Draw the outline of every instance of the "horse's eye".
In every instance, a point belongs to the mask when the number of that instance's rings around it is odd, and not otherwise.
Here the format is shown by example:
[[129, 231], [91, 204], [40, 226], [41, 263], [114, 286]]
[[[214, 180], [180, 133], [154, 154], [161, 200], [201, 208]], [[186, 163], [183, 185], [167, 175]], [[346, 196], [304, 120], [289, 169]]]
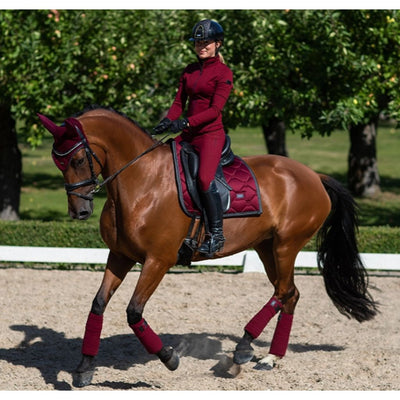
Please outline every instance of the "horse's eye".
[[72, 164], [74, 168], [77, 168], [83, 166], [85, 162], [85, 158], [83, 156], [82, 158], [74, 159], [72, 160]]

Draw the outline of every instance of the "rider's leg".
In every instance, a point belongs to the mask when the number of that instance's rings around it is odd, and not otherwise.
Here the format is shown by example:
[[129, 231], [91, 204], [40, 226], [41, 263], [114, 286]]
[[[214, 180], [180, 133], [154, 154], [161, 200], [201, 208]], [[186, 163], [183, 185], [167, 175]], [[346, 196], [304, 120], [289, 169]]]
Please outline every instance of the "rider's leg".
[[220, 161], [221, 154], [225, 141], [225, 131], [219, 131], [205, 134], [195, 138], [192, 143], [199, 155], [199, 168], [198, 183], [200, 191], [202, 204], [205, 210], [208, 222], [209, 231], [204, 242], [199, 248], [199, 252], [209, 257], [222, 248], [224, 243], [222, 227], [223, 223], [223, 214], [221, 200], [214, 180], [217, 168]]
[[209, 234], [207, 235], [205, 240], [199, 249], [200, 253], [210, 257], [216, 252], [222, 249], [225, 241], [223, 234], [223, 214], [221, 201], [214, 179], [210, 185], [209, 190], [201, 192], [201, 198], [208, 220]]

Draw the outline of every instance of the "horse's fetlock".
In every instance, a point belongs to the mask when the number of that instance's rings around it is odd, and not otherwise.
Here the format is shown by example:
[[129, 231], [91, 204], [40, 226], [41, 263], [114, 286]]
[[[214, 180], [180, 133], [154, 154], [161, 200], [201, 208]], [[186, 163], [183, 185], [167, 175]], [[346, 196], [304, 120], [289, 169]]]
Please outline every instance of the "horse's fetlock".
[[94, 369], [95, 363], [95, 356], [83, 355], [81, 361], [75, 371], [79, 373], [81, 373], [89, 370]]
[[129, 325], [134, 325], [141, 321], [142, 317], [142, 313], [140, 312], [138, 312], [128, 306], [127, 311], [126, 309], [127, 316], [127, 320]]
[[91, 312], [97, 315], [103, 315], [106, 307], [106, 304], [104, 300], [101, 297], [97, 296], [96, 296], [93, 301], [92, 303]]

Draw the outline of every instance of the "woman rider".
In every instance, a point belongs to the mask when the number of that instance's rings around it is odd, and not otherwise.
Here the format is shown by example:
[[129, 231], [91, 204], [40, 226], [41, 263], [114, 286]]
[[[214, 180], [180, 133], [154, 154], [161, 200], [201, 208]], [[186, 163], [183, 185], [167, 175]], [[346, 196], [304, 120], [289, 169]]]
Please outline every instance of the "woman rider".
[[[191, 41], [194, 41], [196, 54], [198, 61], [187, 66], [180, 77], [178, 91], [174, 101], [165, 118], [153, 129], [157, 135], [169, 129], [174, 133], [183, 132], [174, 140], [188, 142], [193, 146], [199, 155], [199, 167], [198, 182], [202, 203], [207, 216], [209, 231], [198, 251], [202, 254], [212, 258], [214, 253], [222, 249], [225, 239], [223, 235], [223, 214], [221, 202], [214, 178], [220, 159], [225, 140], [225, 133], [222, 121], [222, 111], [232, 89], [233, 85], [233, 75], [231, 70], [225, 65], [219, 51], [224, 41], [224, 34], [222, 26], [214, 21], [207, 19], [199, 22], [193, 27]], [[187, 100], [189, 100], [186, 117], [181, 118], [185, 108]]]

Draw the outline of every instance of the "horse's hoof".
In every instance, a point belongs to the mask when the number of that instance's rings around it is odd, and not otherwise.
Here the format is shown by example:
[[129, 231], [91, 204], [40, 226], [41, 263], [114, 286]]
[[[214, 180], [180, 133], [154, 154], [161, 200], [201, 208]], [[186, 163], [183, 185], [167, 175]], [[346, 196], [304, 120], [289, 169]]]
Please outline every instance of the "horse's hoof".
[[254, 354], [254, 350], [251, 345], [247, 342], [242, 341], [237, 345], [234, 353], [233, 362], [236, 364], [243, 364], [248, 362], [253, 358]]
[[166, 346], [162, 348], [162, 349], [158, 354], [158, 355], [160, 359], [169, 370], [173, 371], [177, 369], [179, 365], [179, 360], [180, 362], [179, 356], [175, 349], [169, 346]]
[[245, 331], [244, 335], [237, 345], [234, 352], [233, 362], [236, 364], [243, 364], [249, 362], [253, 358], [254, 354], [254, 350], [250, 344], [253, 339], [249, 333]]
[[78, 387], [82, 387], [90, 385], [95, 371], [95, 359], [93, 356], [89, 356], [83, 355], [81, 362], [73, 373], [73, 386]]
[[258, 363], [252, 368], [258, 370], [263, 370], [268, 371], [273, 369], [274, 367], [274, 365], [267, 364], [262, 363]]
[[248, 362], [253, 358], [254, 354], [254, 350], [250, 344], [251, 340], [252, 340], [246, 331], [245, 335], [237, 345], [234, 352], [233, 362], [236, 364], [243, 364]]
[[236, 364], [243, 364], [249, 362], [253, 358], [254, 354], [254, 353], [253, 349], [249, 350], [236, 350], [234, 353], [233, 362]]
[[73, 374], [73, 386], [76, 387], [84, 387], [90, 385], [92, 381], [95, 370], [93, 370], [95, 369], [83, 372], [79, 372], [75, 371]]

